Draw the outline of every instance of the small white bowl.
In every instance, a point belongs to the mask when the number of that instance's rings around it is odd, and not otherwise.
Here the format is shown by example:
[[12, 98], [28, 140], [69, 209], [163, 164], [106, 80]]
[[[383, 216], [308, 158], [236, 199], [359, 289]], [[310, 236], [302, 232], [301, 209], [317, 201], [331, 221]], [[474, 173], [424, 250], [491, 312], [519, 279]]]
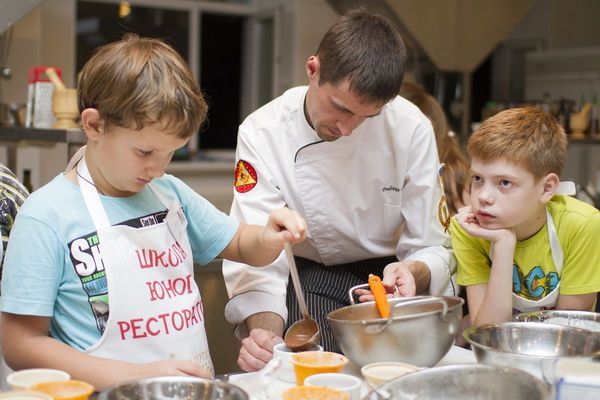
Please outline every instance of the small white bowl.
[[337, 390], [348, 393], [350, 400], [360, 400], [361, 387], [362, 383], [360, 379], [354, 376], [342, 373], [322, 373], [320, 374], [312, 375], [305, 378], [304, 383], [305, 386], [319, 386]]
[[26, 369], [17, 371], [7, 376], [6, 380], [13, 390], [26, 390], [39, 383], [55, 381], [68, 381], [71, 377], [67, 372], [54, 369]]
[[[291, 383], [296, 383], [296, 378], [291, 360], [291, 357], [293, 353], [284, 343], [280, 343], [275, 345], [273, 349], [273, 358], [280, 358], [280, 364], [277, 368], [275, 372], [275, 376], [280, 380]], [[323, 351], [323, 346], [317, 346], [316, 351]]]
[[51, 396], [43, 393], [31, 391], [10, 391], [6, 392], [0, 393], [0, 400], [54, 400]]
[[361, 373], [367, 382], [373, 386], [377, 387], [393, 379], [419, 370], [420, 368], [412, 364], [397, 362], [376, 362], [365, 365], [361, 368]]

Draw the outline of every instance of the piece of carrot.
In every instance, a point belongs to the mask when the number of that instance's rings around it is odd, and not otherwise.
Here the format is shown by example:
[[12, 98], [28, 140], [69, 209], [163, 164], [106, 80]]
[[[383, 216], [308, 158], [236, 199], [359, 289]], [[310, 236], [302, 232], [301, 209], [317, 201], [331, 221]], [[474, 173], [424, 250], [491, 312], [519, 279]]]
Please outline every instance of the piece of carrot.
[[371, 291], [374, 296], [377, 308], [382, 318], [388, 318], [390, 315], [390, 306], [387, 299], [386, 292], [381, 280], [378, 276], [371, 274], [368, 279], [369, 286]]

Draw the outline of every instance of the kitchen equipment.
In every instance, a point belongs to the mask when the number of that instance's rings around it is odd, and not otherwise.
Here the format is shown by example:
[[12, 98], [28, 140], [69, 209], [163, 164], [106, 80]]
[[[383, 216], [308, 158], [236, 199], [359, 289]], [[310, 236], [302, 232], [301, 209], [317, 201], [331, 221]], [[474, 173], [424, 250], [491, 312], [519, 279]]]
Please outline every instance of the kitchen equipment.
[[[286, 343], [279, 343], [273, 347], [273, 359], [280, 359], [280, 365], [276, 368], [275, 375], [278, 379], [286, 382], [295, 383], [296, 379], [293, 366], [291, 360], [292, 355], [296, 354], [284, 344]], [[317, 351], [323, 351], [323, 347], [318, 345], [313, 349], [310, 350]]]
[[299, 386], [303, 385], [306, 377], [316, 374], [341, 372], [348, 361], [346, 357], [340, 354], [332, 352], [310, 351], [304, 351], [292, 355], [291, 360], [293, 365], [296, 378], [296, 382]]
[[249, 400], [248, 394], [242, 389], [232, 384], [225, 382], [192, 377], [153, 377], [134, 380], [113, 386], [101, 392], [98, 396], [98, 400], [160, 400], [176, 398], [191, 400]]
[[398, 298], [390, 299], [391, 313], [390, 318], [386, 319], [381, 318], [374, 302], [355, 304], [352, 296], [353, 290], [366, 285], [359, 285], [350, 289], [349, 294], [352, 305], [335, 310], [326, 316], [334, 335], [343, 353], [352, 361], [360, 367], [373, 362], [390, 361], [404, 362], [422, 367], [431, 367], [441, 360], [450, 349], [461, 326], [463, 301], [460, 297], [446, 296], [420, 296], [409, 298]]
[[51, 396], [55, 400], [87, 400], [94, 391], [94, 387], [86, 382], [75, 380], [44, 382], [36, 384], [31, 387], [31, 390], [47, 394]]
[[53, 125], [53, 129], [69, 129], [78, 128], [79, 126], [76, 121], [79, 115], [77, 100], [77, 93], [76, 89], [61, 89], [55, 88], [52, 97], [52, 110], [57, 121]]
[[0, 400], [54, 400], [51, 396], [43, 393], [30, 391], [11, 391], [5, 392], [0, 393]]
[[374, 387], [376, 387], [401, 376], [414, 372], [420, 369], [420, 368], [411, 364], [398, 362], [376, 362], [365, 365], [361, 369], [361, 373], [367, 382]]
[[[28, 95], [25, 127], [48, 128], [52, 128], [55, 120], [52, 110], [52, 96], [54, 91], [54, 87], [46, 73], [47, 66], [37, 66], [29, 69], [28, 80]], [[59, 78], [62, 76], [60, 67], [54, 69]]]
[[6, 377], [6, 380], [13, 390], [26, 390], [39, 383], [57, 381], [65, 381], [71, 378], [67, 372], [61, 370], [51, 369], [23, 369], [12, 373]]
[[512, 318], [513, 320], [519, 322], [538, 322], [569, 326], [577, 328], [600, 332], [600, 313], [584, 311], [566, 310], [542, 310], [518, 314]]
[[486, 324], [469, 327], [463, 333], [464, 338], [470, 343], [476, 358], [480, 363], [507, 366], [518, 368], [551, 382], [553, 374], [552, 370], [556, 361], [564, 358], [591, 359], [596, 356], [600, 356], [600, 333], [581, 329], [551, 324], [545, 324], [530, 322], [509, 322], [498, 324]]
[[296, 387], [290, 388], [282, 393], [282, 399], [285, 400], [351, 400], [348, 394], [344, 392], [330, 388], [314, 386], [298, 386]]
[[369, 287], [374, 297], [377, 308], [381, 317], [384, 318], [388, 318], [390, 315], [390, 306], [387, 297], [386, 291], [381, 280], [378, 276], [370, 274], [368, 279]]
[[362, 382], [358, 377], [342, 373], [322, 373], [307, 377], [304, 382], [305, 386], [315, 386], [324, 387], [341, 391], [347, 393], [351, 400], [359, 400], [361, 390]]
[[496, 366], [472, 364], [467, 365], [454, 365], [424, 369], [395, 379], [375, 389], [368, 394], [365, 400], [409, 399], [430, 400], [436, 400], [440, 399], [451, 400], [467, 399], [472, 400], [508, 399], [515, 400], [552, 400], [552, 388], [539, 379], [518, 369]]
[[319, 344], [320, 332], [317, 322], [310, 317], [308, 311], [302, 290], [292, 249], [290, 244], [287, 241], [284, 246], [288, 262], [292, 280], [300, 308], [301, 313], [303, 318], [291, 325], [285, 333], [284, 340], [288, 348], [295, 352], [307, 350]]

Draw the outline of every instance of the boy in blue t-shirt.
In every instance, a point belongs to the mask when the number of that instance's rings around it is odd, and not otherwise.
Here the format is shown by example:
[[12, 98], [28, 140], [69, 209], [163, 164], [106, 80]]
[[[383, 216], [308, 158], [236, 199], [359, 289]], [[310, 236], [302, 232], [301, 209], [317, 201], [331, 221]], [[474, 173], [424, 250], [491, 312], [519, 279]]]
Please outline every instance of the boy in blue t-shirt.
[[265, 227], [242, 224], [222, 213], [178, 179], [164, 173], [174, 151], [184, 146], [206, 118], [207, 106], [188, 66], [172, 48], [160, 40], [140, 38], [131, 34], [120, 41], [100, 47], [78, 75], [78, 93], [82, 127], [88, 139], [87, 145], [72, 161], [66, 171], [32, 194], [21, 210], [12, 232], [3, 274], [1, 336], [7, 362], [14, 369], [45, 367], [66, 370], [74, 378], [90, 382], [99, 390], [125, 380], [149, 376], [176, 375], [209, 377], [213, 372], [204, 326], [203, 302], [194, 279], [193, 263], [205, 264], [218, 256], [258, 266], [267, 265], [279, 256], [285, 242], [299, 242], [305, 238], [306, 223], [298, 214], [285, 208], [271, 212]]

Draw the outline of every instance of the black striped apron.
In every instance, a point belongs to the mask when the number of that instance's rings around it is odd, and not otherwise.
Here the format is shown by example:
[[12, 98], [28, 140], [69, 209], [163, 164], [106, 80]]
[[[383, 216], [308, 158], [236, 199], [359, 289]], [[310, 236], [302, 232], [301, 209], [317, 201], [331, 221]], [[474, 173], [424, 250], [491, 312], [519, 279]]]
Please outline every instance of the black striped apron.
[[[368, 283], [368, 274], [374, 274], [382, 277], [383, 269], [390, 263], [398, 261], [395, 256], [386, 257], [330, 266], [300, 257], [295, 258], [300, 279], [310, 315], [318, 323], [321, 333], [321, 344], [325, 351], [330, 351], [342, 353], [333, 335], [326, 317], [328, 313], [342, 307], [350, 305], [348, 291], [352, 286]], [[288, 310], [288, 321], [286, 329], [293, 323], [302, 318], [296, 297], [295, 291], [290, 278], [287, 293], [286, 303]]]

